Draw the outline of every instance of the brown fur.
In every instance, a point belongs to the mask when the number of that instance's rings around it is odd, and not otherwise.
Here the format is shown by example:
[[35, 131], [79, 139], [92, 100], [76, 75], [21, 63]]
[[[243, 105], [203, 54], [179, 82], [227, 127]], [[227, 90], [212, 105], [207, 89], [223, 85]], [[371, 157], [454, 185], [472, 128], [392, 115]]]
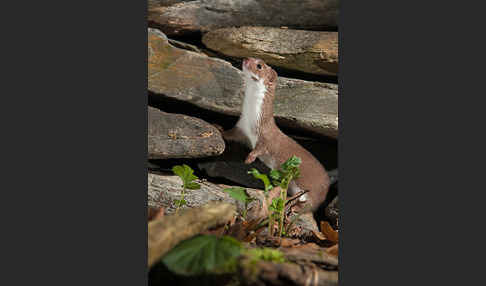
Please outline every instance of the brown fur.
[[[275, 122], [273, 114], [273, 103], [275, 95], [275, 89], [277, 81], [277, 73], [260, 59], [248, 58], [245, 63], [250, 71], [264, 79], [264, 83], [267, 88], [263, 102], [260, 118], [255, 132], [257, 133], [257, 142], [255, 147], [249, 154], [245, 161], [247, 164], [251, 163], [257, 158], [261, 159], [265, 157], [273, 159], [277, 167], [294, 155], [298, 157], [303, 161], [300, 167], [300, 177], [295, 180], [295, 184], [291, 184], [290, 188], [293, 193], [303, 190], [308, 190], [308, 199], [305, 204], [310, 207], [310, 211], [315, 211], [324, 201], [329, 189], [330, 182], [326, 171], [317, 159], [309, 152], [292, 139], [284, 134], [278, 127]], [[234, 128], [223, 133], [225, 139], [243, 142], [247, 142], [246, 137], [236, 125]], [[261, 65], [261, 69], [256, 68], [258, 64]]]

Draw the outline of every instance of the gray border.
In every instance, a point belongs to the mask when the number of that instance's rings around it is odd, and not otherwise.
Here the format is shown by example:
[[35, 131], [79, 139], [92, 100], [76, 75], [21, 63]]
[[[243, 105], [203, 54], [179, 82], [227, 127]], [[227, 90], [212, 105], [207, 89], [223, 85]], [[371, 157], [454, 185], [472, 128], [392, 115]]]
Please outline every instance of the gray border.
[[[483, 265], [467, 257], [480, 255], [482, 247], [472, 242], [481, 240], [484, 236], [469, 233], [482, 230], [483, 220], [473, 212], [483, 208], [484, 200], [472, 197], [483, 192], [482, 167], [470, 167], [469, 158], [481, 158], [484, 141], [476, 137], [484, 130], [484, 121], [476, 117], [484, 112], [484, 104], [467, 104], [482, 96], [484, 88], [483, 72], [469, 69], [468, 63], [480, 63], [485, 54], [480, 44], [466, 45], [484, 32], [482, 26], [477, 24], [481, 9], [467, 5], [439, 5], [435, 2], [395, 1], [341, 1], [339, 30], [340, 34], [339, 71], [339, 163], [340, 229], [340, 285], [467, 285], [484, 280], [479, 269]], [[451, 60], [451, 56], [461, 55], [460, 60]]]
[[[2, 100], [14, 101], [2, 104], [2, 161], [5, 165], [2, 172], [2, 266], [1, 285], [147, 285], [147, 171], [146, 167], [147, 147], [147, 58], [146, 1], [84, 1], [62, 5], [47, 3], [20, 3], [18, 13], [9, 4], [8, 14], [14, 17], [4, 28], [2, 35], [3, 48], [13, 47], [10, 51], [2, 50], [6, 56], [2, 61], [4, 72], [2, 83]], [[4, 212], [9, 205], [12, 209], [9, 215]]]

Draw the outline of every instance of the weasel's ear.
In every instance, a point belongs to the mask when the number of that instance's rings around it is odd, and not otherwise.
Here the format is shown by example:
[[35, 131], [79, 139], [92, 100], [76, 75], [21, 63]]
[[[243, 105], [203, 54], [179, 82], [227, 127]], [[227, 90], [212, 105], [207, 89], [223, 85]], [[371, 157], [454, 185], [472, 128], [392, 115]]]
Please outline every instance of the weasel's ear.
[[269, 78], [269, 81], [273, 83], [277, 80], [278, 75], [277, 74], [275, 71], [276, 70], [271, 69], [271, 74]]

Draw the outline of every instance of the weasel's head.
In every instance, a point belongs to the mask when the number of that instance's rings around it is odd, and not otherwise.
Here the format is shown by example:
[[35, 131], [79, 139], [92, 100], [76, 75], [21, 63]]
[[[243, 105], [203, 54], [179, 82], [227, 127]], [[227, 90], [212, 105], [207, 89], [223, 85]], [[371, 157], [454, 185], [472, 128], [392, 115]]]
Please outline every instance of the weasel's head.
[[244, 75], [245, 83], [250, 84], [253, 82], [257, 83], [259, 82], [264, 84], [267, 90], [272, 90], [275, 88], [278, 76], [276, 72], [261, 59], [251, 58], [247, 58], [243, 60], [242, 69]]

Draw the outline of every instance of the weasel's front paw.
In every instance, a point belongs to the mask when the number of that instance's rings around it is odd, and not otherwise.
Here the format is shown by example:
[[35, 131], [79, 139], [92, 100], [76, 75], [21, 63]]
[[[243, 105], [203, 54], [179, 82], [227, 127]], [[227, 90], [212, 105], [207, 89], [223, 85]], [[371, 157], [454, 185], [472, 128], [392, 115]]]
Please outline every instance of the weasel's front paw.
[[245, 161], [245, 164], [250, 164], [254, 162], [257, 156], [252, 152], [250, 152]]

